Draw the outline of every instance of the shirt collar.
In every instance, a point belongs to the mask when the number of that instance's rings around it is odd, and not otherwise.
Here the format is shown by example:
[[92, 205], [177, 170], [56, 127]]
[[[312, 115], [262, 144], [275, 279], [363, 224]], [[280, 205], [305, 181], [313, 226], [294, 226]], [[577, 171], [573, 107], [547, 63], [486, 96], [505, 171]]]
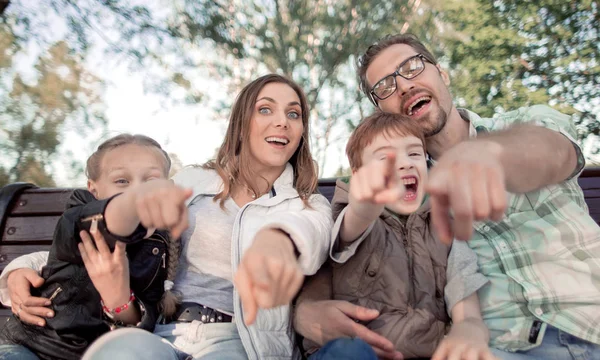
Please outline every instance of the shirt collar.
[[482, 119], [479, 115], [467, 109], [461, 108], [456, 109], [463, 120], [469, 122], [469, 138], [473, 138], [477, 137], [477, 134], [481, 133], [485, 133], [490, 132], [485, 126], [481, 125]]

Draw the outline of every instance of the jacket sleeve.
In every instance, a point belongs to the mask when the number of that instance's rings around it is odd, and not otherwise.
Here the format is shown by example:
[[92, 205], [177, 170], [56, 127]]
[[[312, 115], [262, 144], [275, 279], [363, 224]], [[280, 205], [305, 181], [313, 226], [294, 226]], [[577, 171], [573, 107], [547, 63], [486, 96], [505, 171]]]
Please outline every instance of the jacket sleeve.
[[378, 318], [367, 324], [367, 327], [390, 340], [395, 346], [396, 350], [401, 352], [405, 358], [428, 358], [432, 356], [439, 343], [443, 338], [447, 324], [445, 322], [434, 317], [435, 316], [426, 310], [409, 308], [407, 314], [402, 314], [394, 312], [381, 314]]
[[158, 305], [157, 303], [147, 301], [144, 297], [137, 298], [137, 300], [141, 313], [141, 317], [140, 321], [136, 325], [130, 327], [137, 327], [148, 331], [153, 332], [157, 321], [159, 316]]
[[23, 268], [30, 268], [40, 273], [43, 266], [45, 266], [48, 260], [48, 251], [41, 251], [20, 256], [12, 261], [5, 267], [0, 276], [0, 301], [4, 306], [9, 307], [11, 306], [10, 294], [9, 293], [7, 281], [10, 273], [15, 270]]
[[356, 252], [358, 248], [367, 238], [371, 232], [374, 226], [376, 221], [373, 221], [360, 237], [352, 242], [341, 247], [338, 245], [341, 243], [339, 238], [342, 224], [345, 215], [349, 208], [347, 205], [339, 214], [333, 226], [331, 238], [332, 239], [329, 251], [330, 258], [336, 262], [342, 264], [348, 261]]
[[[78, 247], [78, 243], [82, 241], [78, 233], [82, 230], [89, 231], [94, 221], [97, 222], [98, 229], [105, 239], [108, 245], [112, 248], [117, 240], [127, 243], [133, 243], [141, 240], [147, 235], [147, 231], [143, 226], [139, 225], [133, 233], [126, 237], [117, 236], [109, 232], [103, 219], [104, 213], [108, 204], [115, 196], [102, 200], [94, 200], [87, 203], [71, 207], [64, 212], [56, 226], [53, 238], [53, 254], [58, 260], [76, 264], [83, 264]], [[96, 221], [91, 219], [96, 217]]]
[[331, 232], [333, 223], [330, 205], [326, 198], [318, 193], [309, 197], [309, 202], [310, 206], [300, 210], [280, 212], [277, 216], [267, 220], [262, 229], [268, 228], [279, 229], [288, 234], [294, 243], [300, 255], [298, 259], [299, 264], [305, 275], [314, 275], [327, 258], [330, 246]]
[[447, 281], [444, 292], [446, 306], [448, 314], [451, 315], [452, 308], [458, 303], [479, 290], [483, 286], [488, 283], [488, 279], [482, 274], [479, 271], [477, 260], [477, 256], [471, 248], [463, 241], [454, 240], [448, 257], [447, 274]]

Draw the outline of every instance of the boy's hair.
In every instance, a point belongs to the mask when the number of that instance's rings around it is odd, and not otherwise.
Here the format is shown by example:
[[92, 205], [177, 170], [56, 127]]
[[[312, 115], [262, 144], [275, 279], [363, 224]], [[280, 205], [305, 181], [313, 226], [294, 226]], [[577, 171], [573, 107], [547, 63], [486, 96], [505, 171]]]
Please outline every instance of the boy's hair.
[[364, 94], [368, 97], [373, 104], [377, 106], [374, 100], [370, 94], [371, 89], [366, 78], [366, 73], [368, 68], [376, 57], [383, 51], [392, 45], [403, 44], [410, 46], [417, 52], [421, 54], [430, 62], [435, 65], [437, 62], [434, 56], [420, 40], [414, 34], [397, 34], [395, 35], [387, 35], [368, 47], [364, 54], [358, 57], [356, 61], [357, 72], [360, 88]]
[[375, 137], [381, 134], [387, 137], [398, 136], [414, 136], [421, 140], [425, 151], [425, 140], [423, 132], [411, 119], [404, 115], [388, 113], [377, 111], [364, 119], [356, 128], [351, 135], [346, 148], [346, 152], [352, 172], [358, 170], [362, 165], [362, 157], [365, 147], [371, 144]]
[[[105, 153], [120, 146], [133, 144], [142, 146], [155, 147], [164, 155], [165, 165], [165, 176], [168, 177], [171, 165], [170, 157], [157, 141], [144, 135], [138, 134], [133, 135], [129, 134], [120, 134], [109, 139], [100, 144], [95, 152], [88, 158], [85, 172], [88, 179], [93, 180], [98, 180], [102, 170], [100, 164]], [[164, 292], [159, 305], [161, 311], [166, 318], [170, 317], [176, 310], [177, 305], [181, 302], [181, 296], [172, 290], [174, 281], [177, 271], [180, 249], [180, 240], [168, 238], [168, 250], [167, 279], [164, 283]]]
[[167, 153], [162, 148], [158, 142], [151, 138], [144, 135], [138, 134], [133, 135], [129, 134], [120, 134], [109, 139], [100, 144], [95, 152], [87, 160], [85, 173], [88, 179], [96, 181], [100, 176], [102, 170], [100, 167], [101, 162], [104, 154], [108, 151], [121, 146], [133, 144], [142, 146], [155, 147], [164, 155], [165, 161], [165, 175], [168, 176], [171, 165], [171, 160]]

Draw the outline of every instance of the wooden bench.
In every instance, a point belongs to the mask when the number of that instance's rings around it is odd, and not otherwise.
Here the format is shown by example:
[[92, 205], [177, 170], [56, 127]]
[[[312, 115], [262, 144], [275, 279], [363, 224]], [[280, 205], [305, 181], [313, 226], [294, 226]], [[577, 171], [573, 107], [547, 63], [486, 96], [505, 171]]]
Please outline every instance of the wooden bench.
[[[37, 251], [48, 250], [51, 244], [53, 232], [57, 221], [64, 209], [72, 189], [37, 188], [29, 184], [11, 184], [0, 189], [0, 272], [12, 260], [22, 255]], [[591, 216], [600, 224], [600, 167], [595, 168], [586, 168], [578, 180], [584, 192], [586, 201], [589, 207]], [[335, 186], [335, 179], [323, 179], [318, 182], [322, 194], [331, 200]], [[0, 309], [0, 318], [10, 315], [10, 309]]]

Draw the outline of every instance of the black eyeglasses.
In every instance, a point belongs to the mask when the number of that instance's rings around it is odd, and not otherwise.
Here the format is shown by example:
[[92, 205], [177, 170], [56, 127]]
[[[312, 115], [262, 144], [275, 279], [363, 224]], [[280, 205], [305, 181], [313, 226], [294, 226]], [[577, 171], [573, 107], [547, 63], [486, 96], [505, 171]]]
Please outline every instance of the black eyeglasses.
[[373, 86], [370, 92], [373, 103], [376, 103], [375, 99], [383, 100], [391, 96], [396, 91], [397, 87], [396, 77], [400, 76], [408, 80], [415, 78], [423, 72], [425, 68], [425, 61], [435, 64], [429, 60], [422, 54], [417, 54], [407, 59], [399, 65], [396, 71], [380, 80]]

